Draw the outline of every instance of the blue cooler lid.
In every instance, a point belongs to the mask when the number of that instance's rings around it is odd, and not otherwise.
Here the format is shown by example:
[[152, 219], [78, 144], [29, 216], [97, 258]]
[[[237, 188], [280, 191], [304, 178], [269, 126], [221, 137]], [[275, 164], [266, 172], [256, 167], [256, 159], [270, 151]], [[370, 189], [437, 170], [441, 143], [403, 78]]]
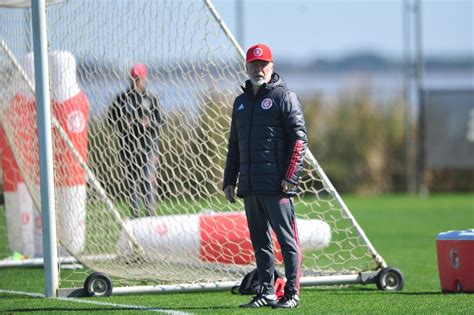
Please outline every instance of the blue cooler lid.
[[450, 231], [439, 233], [437, 237], [437, 240], [474, 240], [474, 229], [466, 229], [468, 230], [458, 231]]

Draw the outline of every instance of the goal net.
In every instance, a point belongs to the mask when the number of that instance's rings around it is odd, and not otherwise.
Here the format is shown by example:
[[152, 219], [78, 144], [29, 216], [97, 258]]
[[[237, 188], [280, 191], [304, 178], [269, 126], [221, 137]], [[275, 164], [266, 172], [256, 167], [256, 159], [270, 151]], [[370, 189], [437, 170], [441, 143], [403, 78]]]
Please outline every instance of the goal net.
[[[73, 256], [85, 269], [61, 270], [60, 287], [80, 286], [91, 270], [112, 275], [115, 285], [149, 284], [216, 283], [239, 280], [255, 266], [242, 203], [228, 204], [221, 190], [232, 104], [246, 78], [244, 56], [209, 1], [106, 1], [71, 0], [54, 2], [47, 6], [47, 27], [49, 54], [49, 77], [52, 111], [55, 200], [58, 238], [61, 256]], [[0, 259], [42, 257], [38, 144], [30, 9], [20, 6], [0, 7], [0, 18], [3, 26], [0, 30], [0, 82], [1, 162], [3, 175], [4, 205], [0, 211]], [[356, 274], [362, 271], [376, 270], [385, 264], [375, 251], [314, 158], [309, 152], [295, 205], [303, 254], [302, 277]], [[138, 94], [124, 94], [136, 77], [145, 78], [147, 94], [144, 110], [132, 107]], [[278, 246], [275, 254], [278, 268], [283, 268]]]

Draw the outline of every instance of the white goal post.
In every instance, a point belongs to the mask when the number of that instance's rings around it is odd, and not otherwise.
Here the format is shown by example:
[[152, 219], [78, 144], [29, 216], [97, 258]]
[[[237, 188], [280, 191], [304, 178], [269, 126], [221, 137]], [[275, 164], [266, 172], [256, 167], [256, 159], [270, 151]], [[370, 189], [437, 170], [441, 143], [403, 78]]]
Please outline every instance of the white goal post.
[[[0, 214], [0, 261], [11, 267], [11, 254], [18, 252], [37, 261], [43, 257], [55, 266], [55, 253], [42, 246], [42, 237], [56, 245], [54, 238], [40, 233], [46, 210], [53, 210], [60, 254], [73, 257], [59, 262], [79, 262], [85, 269], [59, 269], [59, 294], [68, 296], [88, 294], [88, 275], [95, 272], [99, 281], [111, 279], [110, 291], [94, 294], [226, 289], [238, 284], [245, 274], [255, 268], [242, 202], [232, 205], [225, 201], [221, 189], [232, 103], [246, 77], [243, 52], [209, 0], [155, 1], [150, 0], [50, 1], [44, 11], [47, 38], [41, 40], [48, 49], [42, 63], [50, 66], [47, 78], [51, 109], [51, 127], [37, 124], [42, 104], [35, 93], [42, 85], [35, 74], [34, 59], [38, 62], [39, 50], [33, 50], [32, 14], [27, 1], [0, 0], [0, 20], [5, 27], [0, 30], [0, 118], [1, 124], [0, 147], [5, 203]], [[399, 289], [403, 280], [397, 269], [387, 269], [387, 264], [377, 252], [312, 154], [308, 152], [295, 205], [303, 254], [301, 285], [376, 283], [382, 289]], [[149, 98], [146, 123], [142, 113], [120, 101], [119, 95], [128, 89], [137, 74], [146, 79]], [[43, 153], [39, 146], [43, 128], [51, 131], [51, 174], [40, 179]], [[48, 205], [43, 194], [48, 179], [54, 200]], [[275, 255], [278, 269], [283, 267], [278, 245]], [[55, 295], [55, 281], [52, 276], [49, 291]]]

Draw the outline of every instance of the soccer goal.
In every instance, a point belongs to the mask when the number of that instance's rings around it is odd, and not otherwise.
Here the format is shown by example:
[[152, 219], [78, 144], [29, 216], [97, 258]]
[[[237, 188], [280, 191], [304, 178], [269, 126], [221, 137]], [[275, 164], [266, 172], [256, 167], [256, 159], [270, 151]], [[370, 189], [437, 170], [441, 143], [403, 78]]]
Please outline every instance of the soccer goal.
[[[239, 284], [245, 274], [255, 268], [242, 202], [228, 204], [221, 190], [232, 104], [246, 78], [243, 52], [209, 0], [157, 1], [69, 0], [65, 1], [47, 1], [46, 11], [50, 94], [51, 98], [56, 231], [61, 265], [75, 263], [76, 268], [59, 269], [59, 294], [65, 296], [122, 294], [132, 292], [150, 292], [228, 289]], [[38, 133], [31, 20], [29, 1], [0, 1], [0, 19], [4, 26], [0, 30], [0, 144], [5, 206], [0, 211], [0, 265], [12, 265], [12, 260], [41, 262], [43, 255], [41, 221]], [[404, 276], [395, 268], [389, 267], [372, 245], [311, 152], [308, 152], [295, 205], [303, 255], [301, 286], [375, 283], [380, 290], [401, 290]], [[133, 134], [136, 147], [125, 146], [124, 126], [110, 114], [116, 97], [128, 89], [134, 74], [129, 71], [134, 64], [146, 65], [147, 93], [158, 96], [160, 119], [152, 116], [147, 124], [156, 124], [156, 131]], [[144, 161], [135, 158], [144, 144], [152, 142]], [[275, 254], [278, 269], [283, 268], [278, 244]], [[130, 109], [123, 105], [121, 111], [130, 114]]]

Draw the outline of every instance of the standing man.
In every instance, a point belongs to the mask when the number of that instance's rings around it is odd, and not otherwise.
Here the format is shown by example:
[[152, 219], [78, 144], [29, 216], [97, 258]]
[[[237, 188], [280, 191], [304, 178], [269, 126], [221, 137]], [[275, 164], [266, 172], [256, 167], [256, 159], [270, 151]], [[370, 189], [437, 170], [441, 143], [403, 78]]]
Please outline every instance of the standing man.
[[140, 209], [143, 204], [146, 208], [150, 216], [156, 215], [156, 202], [157, 198], [156, 181], [156, 170], [158, 163], [159, 126], [163, 123], [160, 113], [158, 97], [148, 92], [146, 86], [147, 67], [143, 64], [135, 64], [130, 71], [131, 84], [128, 90], [116, 97], [108, 113], [108, 120], [113, 126], [119, 137], [119, 157], [126, 170], [126, 177], [124, 182], [130, 194], [129, 196], [132, 210], [132, 217], [140, 217]]
[[[235, 202], [235, 187], [238, 179], [238, 196], [244, 199], [247, 220], [255, 256], [261, 290], [250, 302], [239, 307], [254, 307], [271, 306], [275, 308], [296, 308], [299, 304], [299, 280], [301, 272], [302, 253], [299, 244], [293, 198], [296, 193], [299, 177], [303, 167], [303, 161], [307, 143], [306, 127], [301, 106], [296, 94], [288, 90], [282, 78], [275, 72], [271, 49], [267, 46], [260, 43], [249, 48], [246, 55], [246, 70], [249, 77], [243, 88], [243, 93], [236, 98], [233, 105], [232, 119], [223, 186], [226, 198], [231, 202]], [[285, 268], [286, 283], [283, 297], [277, 301], [274, 291], [274, 257], [270, 227], [275, 232], [282, 251]]]

